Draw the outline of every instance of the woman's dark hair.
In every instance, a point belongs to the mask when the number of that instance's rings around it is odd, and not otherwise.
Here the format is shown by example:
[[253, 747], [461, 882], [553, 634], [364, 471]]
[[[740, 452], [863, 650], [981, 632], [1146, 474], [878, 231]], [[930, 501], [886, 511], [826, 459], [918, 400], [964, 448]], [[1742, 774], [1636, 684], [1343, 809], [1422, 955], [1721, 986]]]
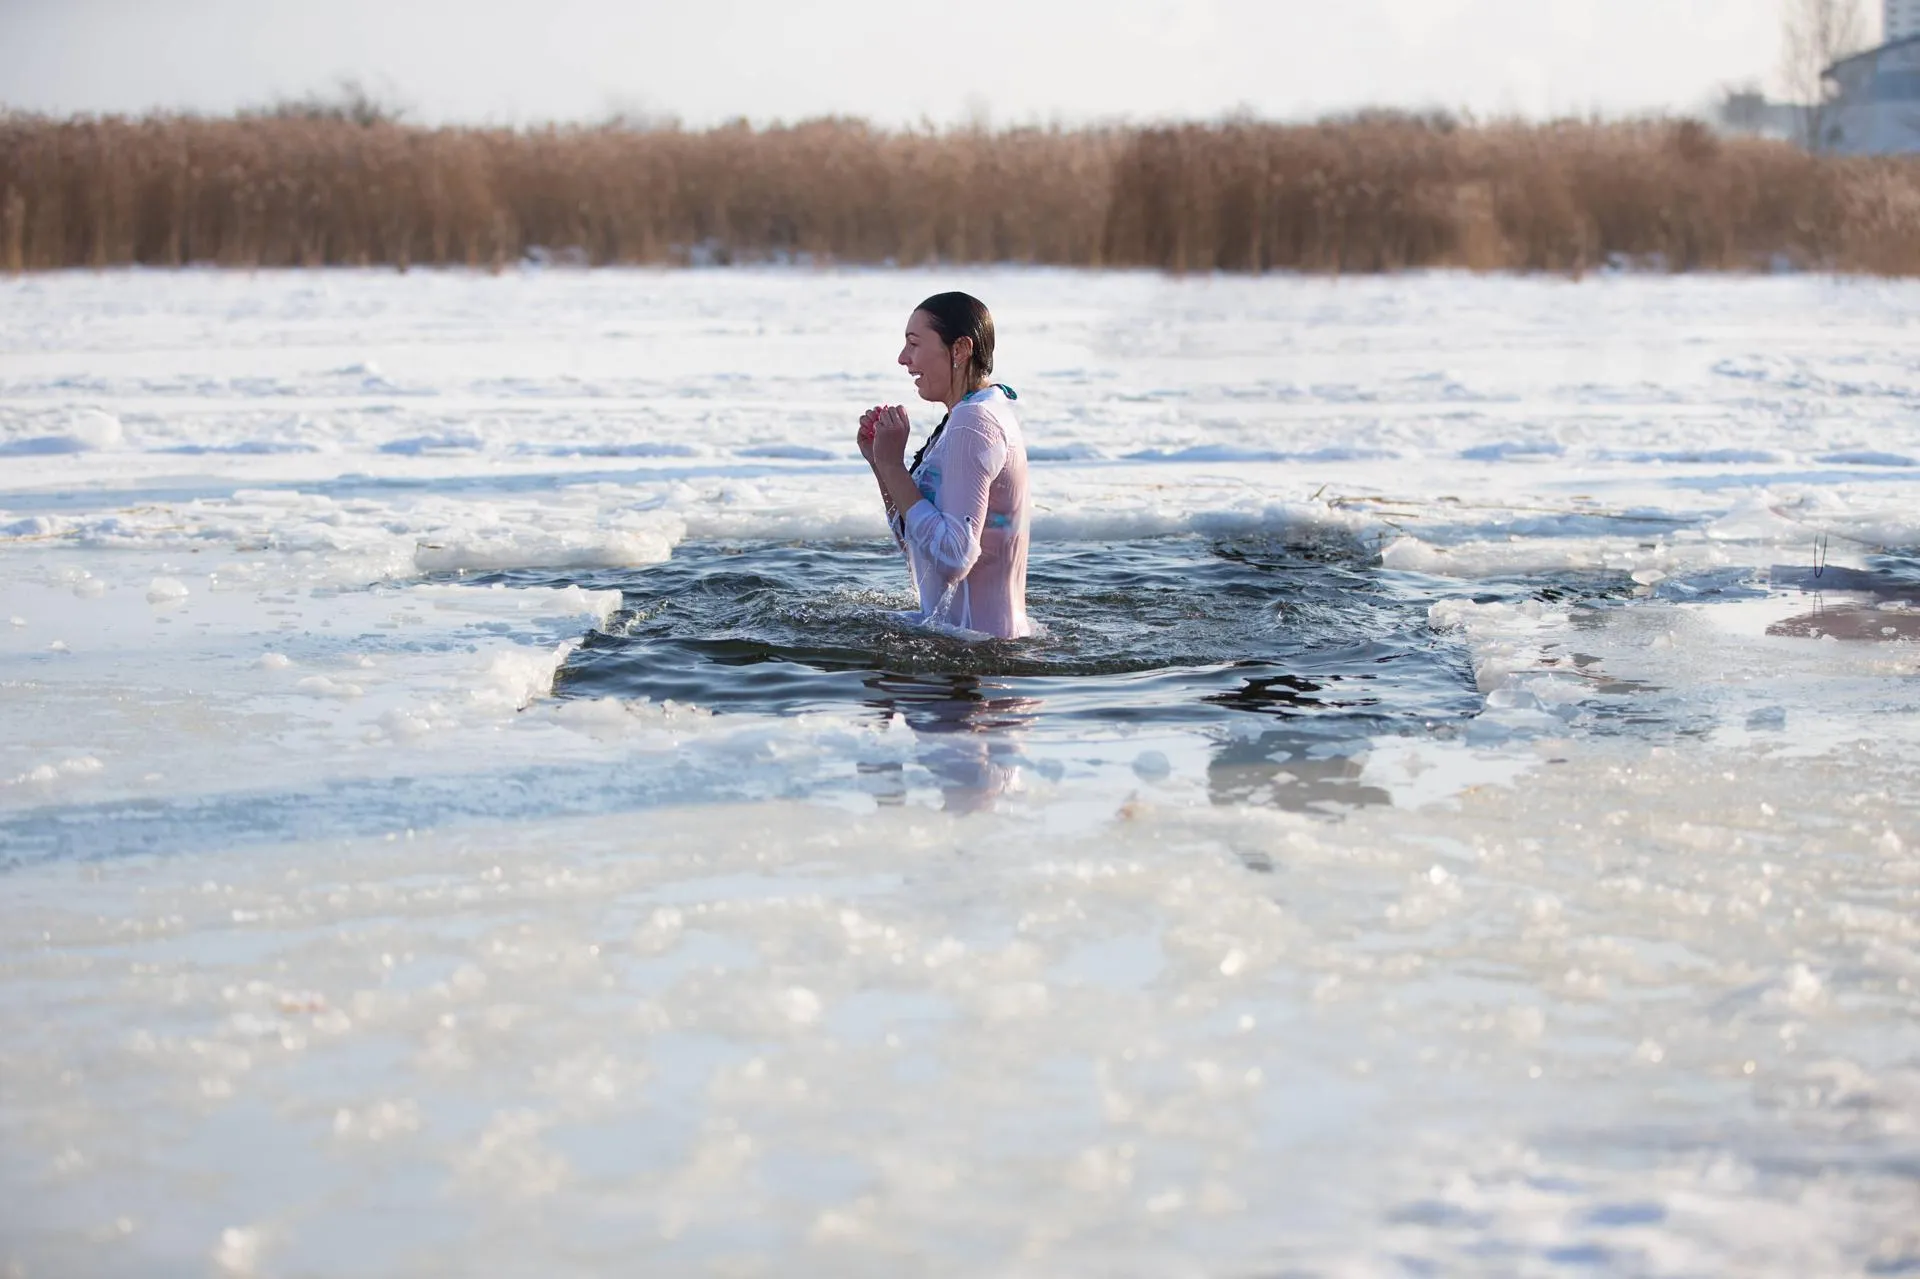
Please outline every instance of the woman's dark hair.
[[[992, 372], [995, 336], [991, 313], [983, 302], [969, 294], [957, 290], [931, 295], [915, 309], [929, 316], [930, 326], [949, 349], [963, 337], [971, 339], [972, 352], [964, 374], [963, 386], [969, 393], [985, 385]], [[944, 430], [947, 420], [945, 416], [915, 454], [908, 472], [917, 470], [925, 454]]]
[[951, 347], [963, 337], [972, 339], [972, 352], [964, 384], [968, 392], [981, 388], [992, 373], [994, 348], [994, 324], [988, 308], [978, 299], [964, 292], [953, 291], [936, 294], [924, 300], [916, 309], [927, 314], [934, 330], [946, 346]]

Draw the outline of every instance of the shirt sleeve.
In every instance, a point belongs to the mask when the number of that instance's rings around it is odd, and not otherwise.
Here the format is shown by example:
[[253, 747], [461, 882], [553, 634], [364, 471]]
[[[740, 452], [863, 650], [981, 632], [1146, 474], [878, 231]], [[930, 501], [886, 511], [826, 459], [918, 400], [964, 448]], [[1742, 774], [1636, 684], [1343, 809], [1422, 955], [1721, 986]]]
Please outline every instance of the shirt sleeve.
[[958, 410], [948, 426], [941, 461], [942, 471], [936, 502], [923, 499], [904, 513], [904, 536], [942, 576], [945, 585], [963, 579], [981, 555], [981, 534], [987, 518], [990, 485], [1006, 463], [1007, 449], [1004, 434], [990, 417], [976, 409], [963, 415]]

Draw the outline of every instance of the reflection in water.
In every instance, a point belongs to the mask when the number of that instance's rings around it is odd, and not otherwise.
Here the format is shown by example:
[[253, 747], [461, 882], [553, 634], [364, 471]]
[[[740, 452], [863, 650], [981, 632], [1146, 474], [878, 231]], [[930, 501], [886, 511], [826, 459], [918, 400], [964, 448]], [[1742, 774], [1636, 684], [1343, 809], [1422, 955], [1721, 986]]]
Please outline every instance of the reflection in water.
[[[946, 810], [960, 812], [982, 811], [1019, 784], [1020, 730], [1030, 726], [1043, 703], [1037, 698], [1001, 694], [1007, 686], [970, 675], [913, 675], [882, 673], [867, 677], [865, 704], [886, 715], [900, 715], [917, 736], [916, 760], [939, 780]], [[902, 776], [897, 791], [880, 793], [881, 802], [903, 802], [906, 782]]]
[[[968, 812], [988, 810], [1002, 795], [1020, 790], [1023, 740], [1045, 704], [1042, 698], [1012, 694], [1007, 684], [969, 675], [911, 675], [884, 673], [867, 677], [865, 704], [885, 716], [899, 715], [916, 735], [916, 761], [937, 779], [947, 811]], [[1283, 729], [1215, 743], [1207, 769], [1207, 795], [1217, 805], [1255, 804], [1293, 811], [1324, 811], [1346, 807], [1391, 804], [1390, 792], [1362, 781], [1367, 740], [1332, 741], [1307, 731]], [[1281, 716], [1300, 713], [1301, 706], [1329, 704], [1312, 697], [1321, 685], [1284, 673], [1249, 679], [1242, 691], [1209, 699], [1241, 709]], [[880, 765], [862, 770], [892, 783], [873, 790], [881, 803], [903, 803], [908, 783], [899, 765]]]
[[1366, 741], [1334, 743], [1283, 730], [1263, 733], [1251, 740], [1225, 742], [1216, 748], [1206, 770], [1209, 800], [1216, 805], [1261, 805], [1297, 811], [1368, 805], [1389, 805], [1392, 801], [1389, 791], [1362, 782], [1363, 764], [1357, 753], [1366, 751]]
[[[1257, 804], [1295, 811], [1392, 803], [1389, 791], [1361, 782], [1366, 739], [1333, 740], [1292, 727], [1264, 732], [1250, 740], [1236, 738], [1217, 745], [1207, 768], [1207, 787], [1210, 800], [1217, 805]], [[1206, 702], [1285, 720], [1335, 711], [1363, 715], [1380, 702], [1353, 689], [1354, 682], [1374, 679], [1370, 673], [1330, 674], [1317, 681], [1291, 672], [1247, 677], [1239, 688], [1206, 696]]]
[[[1204, 701], [1238, 710], [1275, 715], [1282, 717], [1329, 710], [1354, 711], [1379, 705], [1377, 698], [1343, 694], [1329, 686], [1347, 681], [1349, 677], [1338, 674], [1326, 676], [1322, 683], [1294, 674], [1283, 674], [1247, 678], [1241, 687], [1207, 696]], [[1369, 674], [1358, 674], [1353, 679], [1369, 680], [1374, 677]], [[1265, 663], [1243, 663], [1247, 666], [1265, 666]]]
[[1868, 556], [1865, 568], [1857, 569], [1825, 564], [1814, 567], [1774, 565], [1767, 576], [1773, 589], [1797, 589], [1811, 597], [1811, 609], [1768, 625], [1768, 635], [1877, 642], [1909, 642], [1920, 640], [1920, 562], [1909, 556], [1884, 554]]
[[[1904, 606], [1904, 601], [1850, 600], [1829, 604], [1823, 596], [1816, 596], [1813, 609], [1768, 625], [1766, 633], [1770, 635], [1810, 638], [1830, 637], [1839, 640], [1860, 640], [1882, 642], [1920, 640], [1920, 613]], [[1884, 607], [1889, 601], [1900, 607]]]
[[1774, 623], [1767, 628], [1768, 635], [1882, 642], [1920, 640], [1920, 562], [1909, 556], [1882, 554], [1867, 557], [1867, 567], [1856, 569], [1824, 564], [1814, 568], [1774, 565], [1768, 575], [1773, 588], [1796, 588], [1812, 597], [1810, 610]]

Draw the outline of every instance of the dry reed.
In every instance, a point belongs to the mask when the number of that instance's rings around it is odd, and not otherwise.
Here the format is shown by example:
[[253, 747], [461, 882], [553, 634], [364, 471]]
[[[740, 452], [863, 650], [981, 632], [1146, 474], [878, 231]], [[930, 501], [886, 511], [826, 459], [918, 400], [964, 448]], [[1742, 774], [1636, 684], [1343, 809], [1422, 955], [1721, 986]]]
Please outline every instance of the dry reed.
[[1298, 127], [1251, 122], [1167, 127], [886, 132], [848, 119], [769, 128], [417, 128], [386, 120], [298, 113], [225, 119], [0, 117], [0, 270], [206, 263], [237, 266], [462, 264], [497, 267], [542, 250], [597, 264], [809, 258], [842, 262], [1013, 262], [1154, 267], [1175, 270], [1366, 272], [1433, 266], [1578, 272], [1623, 259], [1675, 269], [1753, 269], [1776, 265], [1920, 275], [1920, 161], [1819, 158], [1782, 142], [1723, 138], [1692, 122], [1461, 125], [1446, 119], [1380, 114]]

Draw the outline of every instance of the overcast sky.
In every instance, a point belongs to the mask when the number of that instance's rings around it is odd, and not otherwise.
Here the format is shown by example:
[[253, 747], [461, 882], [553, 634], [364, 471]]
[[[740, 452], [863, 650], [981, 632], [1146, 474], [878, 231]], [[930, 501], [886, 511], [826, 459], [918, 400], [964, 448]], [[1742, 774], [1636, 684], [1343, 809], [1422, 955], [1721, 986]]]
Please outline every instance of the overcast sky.
[[185, 108], [215, 113], [325, 89], [355, 77], [425, 121], [529, 122], [602, 118], [618, 110], [676, 116], [695, 126], [742, 115], [760, 122], [839, 113], [891, 123], [985, 118], [996, 124], [1096, 118], [1210, 118], [1234, 110], [1287, 119], [1370, 105], [1465, 108], [1481, 113], [1615, 113], [1695, 107], [1728, 83], [1772, 80], [1779, 57], [1780, 0], [894, 0], [549, 0], [520, 4], [483, 0], [0, 0], [0, 104], [55, 113]]

